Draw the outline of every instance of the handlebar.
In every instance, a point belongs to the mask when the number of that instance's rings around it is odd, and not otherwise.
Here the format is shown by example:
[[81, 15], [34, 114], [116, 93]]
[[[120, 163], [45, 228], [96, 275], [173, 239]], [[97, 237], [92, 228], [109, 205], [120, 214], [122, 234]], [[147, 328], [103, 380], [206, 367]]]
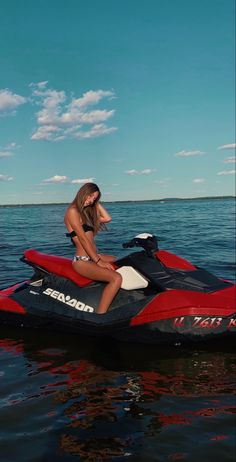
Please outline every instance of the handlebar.
[[127, 242], [122, 244], [122, 247], [125, 248], [131, 248], [137, 246], [137, 247], [140, 246], [140, 245], [135, 238]]
[[125, 248], [140, 247], [144, 249], [148, 255], [152, 255], [153, 252], [158, 250], [158, 246], [157, 237], [153, 235], [148, 235], [148, 236], [144, 238], [140, 237], [136, 237], [129, 241], [122, 244], [122, 247]]

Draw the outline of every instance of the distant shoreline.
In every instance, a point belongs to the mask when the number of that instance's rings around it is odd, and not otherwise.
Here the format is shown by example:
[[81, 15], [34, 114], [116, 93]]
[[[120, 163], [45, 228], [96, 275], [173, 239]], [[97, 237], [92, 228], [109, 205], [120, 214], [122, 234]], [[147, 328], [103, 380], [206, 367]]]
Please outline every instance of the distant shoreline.
[[[101, 202], [113, 204], [120, 203], [128, 203], [159, 202], [159, 203], [175, 201], [186, 201], [203, 200], [201, 201], [208, 200], [217, 200], [232, 199], [236, 199], [236, 196], [208, 196], [204, 197], [184, 198], [170, 198], [154, 199], [132, 200], [126, 200], [108, 201], [104, 200]], [[68, 202], [51, 202], [49, 203], [35, 203], [13, 204], [0, 204], [0, 207], [17, 207], [38, 206], [62, 205], [66, 205], [70, 203]]]

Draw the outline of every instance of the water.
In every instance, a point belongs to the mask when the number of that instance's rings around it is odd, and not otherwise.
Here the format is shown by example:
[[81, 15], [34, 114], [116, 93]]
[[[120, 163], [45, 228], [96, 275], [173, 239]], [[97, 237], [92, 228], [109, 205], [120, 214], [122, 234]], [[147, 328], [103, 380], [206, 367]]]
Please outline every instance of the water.
[[[149, 462], [158, 461], [235, 461], [235, 356], [233, 345], [228, 342], [206, 347], [164, 348], [98, 340], [55, 333], [32, 332], [23, 330], [1, 328], [0, 337], [0, 462], [44, 462], [51, 461], [65, 462], [80, 461], [84, 462], [115, 461]], [[160, 237], [160, 247], [174, 252], [226, 279], [235, 280], [235, 251], [234, 247], [235, 225], [235, 208], [233, 199], [184, 201], [124, 203], [109, 204], [108, 209], [113, 218], [107, 232], [99, 234], [97, 242], [101, 252], [113, 253], [119, 257], [129, 252], [121, 248], [121, 242], [131, 239], [138, 232], [151, 232]], [[63, 223], [64, 205], [49, 205], [45, 206], [0, 207], [0, 288], [29, 277], [33, 271], [19, 260], [25, 248], [35, 248], [40, 251], [71, 257], [74, 251], [65, 235]]]

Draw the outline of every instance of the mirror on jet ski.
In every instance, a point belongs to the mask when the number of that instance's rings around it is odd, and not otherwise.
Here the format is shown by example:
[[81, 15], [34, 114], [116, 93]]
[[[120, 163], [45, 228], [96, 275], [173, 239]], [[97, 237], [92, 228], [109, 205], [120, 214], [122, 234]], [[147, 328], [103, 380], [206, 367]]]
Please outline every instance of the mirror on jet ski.
[[153, 256], [154, 252], [158, 251], [158, 244], [157, 237], [151, 234], [145, 233], [141, 233], [131, 240], [127, 242], [122, 244], [123, 249], [124, 248], [141, 247], [146, 251], [146, 252], [148, 256]]

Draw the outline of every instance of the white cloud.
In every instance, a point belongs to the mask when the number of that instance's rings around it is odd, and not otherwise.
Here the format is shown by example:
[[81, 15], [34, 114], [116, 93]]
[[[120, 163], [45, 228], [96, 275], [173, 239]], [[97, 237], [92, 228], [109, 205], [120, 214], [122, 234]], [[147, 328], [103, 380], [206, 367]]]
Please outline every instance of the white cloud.
[[83, 184], [87, 183], [94, 182], [95, 178], [88, 178], [84, 179], [75, 179], [71, 181], [71, 184]]
[[197, 184], [201, 183], [204, 183], [205, 181], [205, 179], [203, 178], [197, 178], [192, 181], [195, 183], [199, 183]]
[[156, 183], [160, 185], [163, 185], [169, 182], [171, 179], [172, 178], [168, 177], [166, 178], [161, 179], [159, 180], [155, 180], [154, 183]]
[[98, 137], [102, 135], [109, 134], [117, 130], [117, 127], [112, 127], [108, 128], [105, 124], [96, 124], [98, 125], [94, 125], [90, 130], [86, 131], [79, 131], [73, 135], [77, 139], [86, 139], [91, 138]]
[[103, 122], [110, 118], [114, 115], [115, 111], [113, 110], [108, 111], [106, 110], [95, 110], [87, 113], [81, 114], [79, 115], [79, 119], [82, 123], [87, 124], [94, 124], [98, 123]]
[[129, 170], [125, 171], [126, 174], [131, 175], [136, 175], [140, 173], [136, 170], [134, 169]]
[[9, 157], [13, 155], [13, 153], [12, 151], [20, 147], [15, 142], [11, 142], [13, 143], [10, 143], [6, 146], [1, 148], [0, 146], [0, 158]]
[[33, 140], [37, 140], [56, 141], [58, 138], [57, 134], [58, 132], [61, 133], [62, 131], [61, 129], [54, 125], [45, 125], [45, 126], [38, 127], [40, 128], [32, 135], [31, 139]]
[[133, 169], [125, 171], [125, 174], [132, 175], [146, 175], [150, 174], [156, 170], [154, 169], [146, 169], [140, 170]]
[[73, 100], [73, 106], [78, 107], [86, 107], [89, 105], [97, 104], [102, 98], [109, 97], [109, 99], [113, 99], [114, 97], [114, 92], [112, 91], [102, 91], [104, 90], [92, 91], [92, 90], [82, 94], [84, 95], [80, 98], [76, 99]]
[[233, 143], [224, 145], [218, 147], [219, 150], [223, 150], [234, 149], [236, 148], [236, 143]]
[[[111, 100], [115, 97], [114, 92], [110, 91], [99, 90], [95, 91], [91, 90], [83, 94], [81, 98], [68, 98], [64, 91], [59, 91], [47, 88], [47, 81], [36, 84], [31, 84], [33, 99], [37, 105], [41, 106], [40, 110], [36, 113], [38, 127], [31, 137], [32, 140], [60, 141], [66, 138], [86, 139], [109, 134], [117, 130], [117, 127], [109, 127], [104, 123], [114, 116], [116, 110], [97, 109], [87, 110], [88, 106], [97, 105], [103, 99]], [[86, 126], [92, 126], [89, 130]]]
[[74, 124], [76, 125], [72, 125], [71, 127], [65, 129], [64, 132], [65, 135], [72, 135], [72, 137], [74, 133], [79, 131], [79, 129], [83, 127], [82, 126], [81, 124]]
[[235, 163], [236, 162], [236, 158], [233, 156], [231, 157], [230, 157], [224, 160], [223, 162], [227, 164]]
[[174, 156], [181, 157], [185, 157], [200, 156], [206, 153], [198, 150], [191, 151], [187, 151], [183, 150], [174, 154], [176, 155]]
[[95, 178], [96, 177], [85, 178], [81, 178], [70, 180], [67, 176], [63, 175], [54, 175], [54, 176], [47, 179], [44, 179], [40, 185], [51, 184], [60, 184], [64, 183], [73, 184], [83, 184], [87, 183], [94, 182]]
[[52, 177], [44, 180], [42, 182], [43, 184], [58, 183], [63, 183], [68, 182], [68, 180], [67, 176], [62, 176], [56, 175]]
[[6, 112], [13, 111], [19, 106], [27, 102], [26, 98], [17, 94], [12, 93], [10, 90], [6, 89], [2, 89], [1, 91], [0, 89], [0, 112]]
[[222, 171], [217, 173], [217, 175], [221, 175], [219, 176], [226, 175], [235, 174], [236, 172], [236, 170], [229, 170], [225, 171]]
[[141, 170], [140, 173], [141, 174], [147, 175], [152, 173], [155, 172], [155, 169], [143, 169], [145, 170]]
[[12, 156], [12, 152], [8, 151], [3, 151], [5, 150], [1, 151], [0, 152], [0, 158], [8, 157]]
[[21, 146], [16, 144], [15, 142], [12, 142], [8, 144], [5, 148], [6, 150], [10, 149], [8, 150], [14, 150], [20, 148]]
[[13, 177], [7, 176], [9, 175], [4, 175], [0, 174], [0, 181], [9, 181], [13, 180]]
[[29, 87], [33, 87], [37, 88], [36, 87], [40, 89], [45, 88], [45, 87], [48, 83], [48, 81], [43, 81], [36, 83], [36, 84], [32, 82], [29, 84]]

